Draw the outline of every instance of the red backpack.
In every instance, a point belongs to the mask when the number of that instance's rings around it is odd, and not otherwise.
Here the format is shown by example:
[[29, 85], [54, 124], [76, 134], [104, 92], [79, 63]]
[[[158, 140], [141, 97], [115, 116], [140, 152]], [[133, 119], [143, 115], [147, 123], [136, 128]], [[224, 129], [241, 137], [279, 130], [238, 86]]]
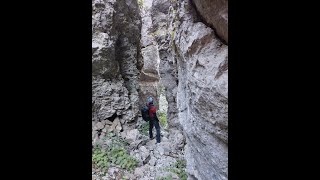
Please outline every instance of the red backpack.
[[149, 117], [152, 118], [156, 117], [156, 108], [153, 104], [149, 104]]

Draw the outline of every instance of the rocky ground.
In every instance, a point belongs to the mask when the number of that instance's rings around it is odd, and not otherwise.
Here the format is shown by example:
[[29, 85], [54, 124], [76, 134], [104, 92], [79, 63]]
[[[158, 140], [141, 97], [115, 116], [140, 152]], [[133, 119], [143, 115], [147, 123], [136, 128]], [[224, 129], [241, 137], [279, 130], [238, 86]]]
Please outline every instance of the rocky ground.
[[[135, 180], [139, 179], [144, 180], [152, 180], [168, 178], [175, 179], [182, 179], [175, 173], [169, 171], [174, 168], [177, 163], [184, 159], [184, 150], [185, 140], [183, 134], [178, 130], [171, 129], [169, 130], [161, 129], [161, 143], [157, 144], [155, 139], [151, 140], [144, 133], [139, 131], [138, 128], [121, 133], [120, 132], [120, 136], [127, 140], [129, 144], [127, 148], [129, 149], [129, 154], [134, 157], [139, 161], [138, 166], [131, 172], [128, 171], [119, 167], [110, 167], [107, 172], [103, 172], [94, 165], [92, 167], [92, 180], [105, 180], [126, 179]], [[137, 127], [141, 126], [144, 122], [140, 117], [137, 124]], [[108, 139], [101, 143], [107, 143]]]

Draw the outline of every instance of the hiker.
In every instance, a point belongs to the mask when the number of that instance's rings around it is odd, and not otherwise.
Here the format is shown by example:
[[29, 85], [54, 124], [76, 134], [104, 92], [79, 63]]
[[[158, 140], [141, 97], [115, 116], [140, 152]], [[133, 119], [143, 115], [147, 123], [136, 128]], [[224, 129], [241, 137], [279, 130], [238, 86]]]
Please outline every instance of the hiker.
[[151, 141], [153, 139], [153, 135], [152, 130], [154, 125], [156, 129], [156, 143], [160, 143], [160, 129], [159, 120], [156, 115], [156, 108], [153, 103], [153, 99], [152, 97], [148, 97], [147, 99], [147, 103], [145, 107], [141, 109], [143, 118], [145, 121], [149, 121], [149, 136]]

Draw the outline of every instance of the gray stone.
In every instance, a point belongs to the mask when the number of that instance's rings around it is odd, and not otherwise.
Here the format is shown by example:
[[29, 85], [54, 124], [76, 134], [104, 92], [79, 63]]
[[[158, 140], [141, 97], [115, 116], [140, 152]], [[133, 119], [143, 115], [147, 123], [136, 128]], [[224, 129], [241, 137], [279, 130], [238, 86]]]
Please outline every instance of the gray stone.
[[145, 146], [141, 146], [140, 149], [140, 151], [144, 152], [148, 152], [148, 150]]
[[102, 132], [106, 133], [107, 132], [107, 128], [103, 128], [102, 131]]
[[170, 140], [166, 137], [162, 137], [161, 141], [162, 139], [162, 142], [168, 142]]
[[145, 166], [141, 166], [143, 167], [137, 167], [134, 172], [134, 175], [138, 177], [143, 177], [144, 173], [146, 169]]
[[104, 129], [104, 123], [102, 122], [98, 122], [94, 124], [93, 129], [95, 130], [99, 130]]
[[120, 121], [118, 117], [117, 116], [113, 122], [112, 126], [109, 128], [109, 132], [114, 131], [119, 133], [121, 131], [122, 127]]
[[155, 166], [156, 162], [156, 158], [155, 157], [151, 157], [150, 161], [149, 162], [150, 166]]
[[208, 24], [216, 30], [218, 35], [225, 41], [228, 42], [228, 0], [193, 0], [194, 3], [199, 13], [203, 18], [206, 22]]
[[163, 147], [160, 146], [157, 150], [161, 156], [162, 155], [163, 155], [165, 151]]
[[139, 136], [139, 132], [138, 129], [135, 129], [127, 131], [125, 137], [128, 141], [130, 143], [132, 143], [137, 140]]
[[108, 120], [104, 120], [104, 121], [106, 124], [107, 125], [112, 125], [112, 122]]
[[145, 146], [141, 146], [139, 150], [140, 156], [142, 161], [145, 161], [150, 155], [150, 153], [148, 149], [147, 150]]

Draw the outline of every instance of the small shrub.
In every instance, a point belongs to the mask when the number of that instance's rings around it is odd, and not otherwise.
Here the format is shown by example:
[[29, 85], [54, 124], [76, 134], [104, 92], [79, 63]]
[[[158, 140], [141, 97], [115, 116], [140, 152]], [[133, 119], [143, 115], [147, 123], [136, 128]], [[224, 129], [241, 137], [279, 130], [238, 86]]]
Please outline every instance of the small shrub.
[[134, 171], [133, 170], [138, 164], [138, 160], [137, 160], [129, 155], [127, 153], [125, 149], [121, 148], [114, 148], [110, 151], [109, 156], [111, 160], [111, 163], [115, 165], [119, 165], [121, 168], [126, 169], [130, 171]]
[[137, 167], [138, 163], [138, 160], [128, 154], [125, 148], [128, 143], [124, 140], [117, 136], [111, 135], [113, 134], [108, 134], [106, 138], [110, 138], [112, 140], [112, 144], [104, 149], [100, 146], [96, 146], [93, 148], [92, 161], [94, 165], [95, 165], [103, 171], [106, 172], [110, 166], [114, 166], [117, 165], [124, 169], [126, 169], [130, 171], [134, 171], [132, 170]]
[[186, 166], [186, 162], [183, 160], [177, 160], [177, 161], [175, 164], [174, 163], [172, 168], [166, 168], [167, 171], [177, 174], [180, 179], [183, 180], [187, 180], [187, 175], [185, 171]]
[[161, 94], [165, 96], [165, 91], [166, 91], [164, 86], [161, 84], [159, 90], [159, 94]]
[[101, 170], [106, 171], [109, 167], [110, 163], [109, 165], [109, 159], [108, 154], [104, 151], [100, 149], [96, 148], [93, 153], [92, 157], [92, 161], [97, 167], [103, 169]]
[[[105, 136], [103, 141], [107, 141], [105, 140], [107, 139], [111, 140], [111, 144], [109, 145], [112, 145], [114, 147], [118, 147], [120, 148], [129, 146], [129, 144], [127, 140], [118, 135], [111, 132], [112, 133], [109, 133]], [[110, 146], [106, 148], [109, 150], [111, 150], [112, 147]]]
[[146, 136], [148, 136], [149, 130], [149, 122], [144, 122], [140, 127], [139, 129], [138, 129], [140, 133]]
[[177, 160], [177, 161], [174, 165], [175, 167], [181, 169], [186, 168], [186, 161], [184, 160]]
[[143, 7], [143, 0], [138, 0], [138, 5], [140, 9], [140, 11]]
[[164, 177], [158, 177], [157, 180], [172, 180], [173, 179], [171, 174], [169, 175], [168, 175]]
[[127, 177], [123, 176], [121, 180], [128, 180]]
[[166, 115], [167, 117], [166, 113], [162, 112], [159, 112], [158, 116], [159, 118], [160, 124], [162, 127], [166, 127], [167, 125], [167, 119]]
[[171, 39], [173, 42], [174, 38], [174, 31], [172, 31], [171, 34]]

